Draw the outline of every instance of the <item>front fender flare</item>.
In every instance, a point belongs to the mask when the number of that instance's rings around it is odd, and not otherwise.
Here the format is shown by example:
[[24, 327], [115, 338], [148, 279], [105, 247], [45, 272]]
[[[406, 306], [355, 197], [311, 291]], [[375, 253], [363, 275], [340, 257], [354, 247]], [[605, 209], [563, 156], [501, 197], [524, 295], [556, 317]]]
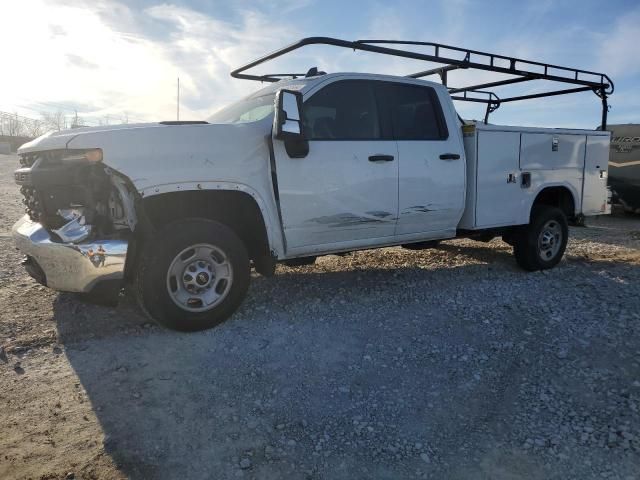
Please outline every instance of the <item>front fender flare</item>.
[[201, 181], [203, 182], [180, 182], [167, 184], [163, 184], [147, 187], [139, 191], [141, 197], [145, 198], [168, 193], [186, 191], [204, 191], [208, 190], [231, 191], [237, 191], [245, 193], [251, 196], [255, 201], [263, 217], [269, 243], [269, 247], [271, 251], [276, 257], [280, 257], [284, 252], [282, 235], [277, 217], [257, 191], [251, 187], [242, 183], [230, 182]]

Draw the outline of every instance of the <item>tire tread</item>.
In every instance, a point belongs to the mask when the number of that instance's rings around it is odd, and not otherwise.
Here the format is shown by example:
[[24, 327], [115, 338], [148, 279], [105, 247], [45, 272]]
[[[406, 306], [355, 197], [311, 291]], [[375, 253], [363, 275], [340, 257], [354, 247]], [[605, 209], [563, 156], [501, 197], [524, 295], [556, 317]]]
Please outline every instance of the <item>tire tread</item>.
[[[204, 219], [187, 219], [171, 223], [156, 234], [162, 241], [145, 247], [139, 259], [133, 289], [138, 305], [145, 314], [159, 324], [170, 329], [181, 331], [196, 331], [211, 328], [226, 320], [239, 306], [246, 295], [250, 280], [250, 266], [247, 250], [242, 241], [230, 227], [216, 221]], [[208, 242], [215, 243], [223, 243], [225, 252], [232, 263], [234, 276], [231, 290], [223, 301], [212, 310], [204, 312], [189, 312], [178, 307], [169, 296], [166, 287], [166, 269], [177, 253], [191, 244]]]
[[[535, 271], [553, 268], [563, 257], [568, 238], [568, 224], [567, 219], [563, 211], [556, 207], [545, 205], [537, 205], [532, 208], [529, 224], [518, 227], [513, 237], [513, 250], [516, 261], [521, 268], [527, 271]], [[561, 224], [563, 233], [562, 245], [556, 257], [551, 260], [546, 262], [539, 258], [537, 251], [537, 244], [539, 231], [545, 223], [555, 217]]]

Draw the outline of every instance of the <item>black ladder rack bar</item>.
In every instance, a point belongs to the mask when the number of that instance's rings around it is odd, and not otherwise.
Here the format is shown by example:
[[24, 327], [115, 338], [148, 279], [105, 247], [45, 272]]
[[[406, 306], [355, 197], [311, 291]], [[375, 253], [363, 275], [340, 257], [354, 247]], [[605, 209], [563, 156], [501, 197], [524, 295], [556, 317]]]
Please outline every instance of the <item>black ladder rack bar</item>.
[[405, 77], [414, 78], [420, 78], [436, 74], [438, 74], [442, 77], [446, 72], [464, 68], [466, 67], [457, 66], [449, 65], [451, 66], [440, 67], [407, 75]]
[[471, 87], [451, 88], [449, 89], [450, 93], [456, 93], [468, 91], [495, 87], [500, 86], [528, 81], [532, 80], [531, 78], [523, 77], [517, 77], [515, 78], [482, 84]]
[[[464, 93], [490, 87], [495, 87], [533, 80], [542, 80], [575, 85], [580, 87], [564, 90], [554, 90], [536, 94], [519, 96], [498, 100], [483, 100], [465, 96], [454, 96], [456, 100], [487, 103], [489, 113], [497, 108], [501, 103], [593, 90], [602, 100], [602, 129], [606, 129], [606, 120], [608, 108], [607, 97], [614, 92], [614, 83], [607, 74], [533, 61], [430, 42], [389, 40], [377, 39], [350, 41], [329, 37], [307, 37], [287, 46], [272, 52], [232, 71], [231, 76], [235, 78], [271, 82], [278, 82], [284, 77], [303, 77], [305, 74], [270, 74], [258, 75], [245, 72], [250, 69], [308, 45], [327, 45], [441, 64], [445, 66], [411, 74], [407, 77], [417, 78], [440, 73], [442, 83], [447, 87], [447, 72], [459, 69], [473, 69], [510, 75], [516, 77], [503, 80], [458, 88], [450, 88], [450, 93]], [[432, 54], [400, 49], [395, 46], [416, 46], [433, 48]], [[451, 58], [443, 55], [442, 50], [463, 54], [463, 58]], [[485, 64], [477, 60], [484, 59]]]
[[277, 78], [276, 82], [277, 81], [282, 78], [295, 78], [304, 77], [306, 73], [273, 73], [268, 75], [270, 77]]
[[[278, 80], [270, 75], [254, 75], [243, 73], [247, 70], [304, 46], [313, 45], [329, 45], [407, 58], [451, 65], [455, 65], [461, 68], [477, 69], [527, 77], [531, 79], [541, 79], [589, 86], [606, 89], [608, 94], [613, 93], [613, 83], [607, 75], [600, 73], [525, 60], [429, 42], [417, 42], [386, 40], [365, 40], [349, 41], [328, 37], [307, 37], [284, 48], [277, 50], [232, 71], [231, 76], [235, 78], [274, 82]], [[511, 64], [509, 68], [457, 59], [380, 46], [375, 44], [413, 45], [418, 46], [432, 46], [438, 50], [444, 49], [462, 52], [471, 55], [480, 55], [495, 59], [507, 60]], [[530, 64], [574, 73], [572, 77], [561, 76], [517, 69], [514, 67], [519, 63]], [[599, 77], [600, 81], [581, 79], [578, 74], [589, 75]]]
[[[546, 67], [543, 73], [532, 71], [520, 70], [522, 73], [536, 75], [540, 75], [544, 78], [548, 77], [548, 69], [553, 69], [562, 70], [573, 74], [573, 80], [577, 80], [578, 74], [592, 75], [600, 78], [599, 84], [605, 84], [605, 79], [610, 82], [609, 77], [602, 73], [590, 71], [533, 61], [512, 57], [463, 48], [431, 42], [387, 40], [358, 40], [354, 43], [369, 44], [407, 45], [418, 46], [427, 46], [436, 48], [436, 56], [446, 61], [442, 63], [449, 63], [446, 58], [438, 56], [439, 50], [443, 49], [460, 52], [465, 54], [465, 58], [469, 59], [471, 55], [486, 57], [490, 59], [490, 64], [484, 66], [500, 69], [504, 67], [495, 67], [495, 59], [505, 60], [509, 62], [510, 66], [509, 70], [516, 70], [515, 65], [520, 63], [542, 67]], [[571, 80], [571, 77], [558, 77], [564, 79]]]
[[[458, 65], [462, 67], [491, 71], [500, 73], [520, 75], [532, 79], [536, 78], [561, 82], [589, 85], [608, 88], [614, 84], [607, 75], [601, 73], [527, 60], [495, 54], [430, 42], [387, 40], [356, 40], [355, 44], [366, 45], [379, 45], [383, 44], [394, 45], [430, 46], [435, 49], [436, 55], [424, 55], [430, 57], [429, 61]], [[465, 54], [465, 59], [461, 60], [443, 57], [438, 54], [442, 49], [460, 52]], [[544, 67], [544, 72], [524, 70], [515, 67], [519, 63]], [[470, 61], [471, 54], [489, 58], [490, 64], [479, 63]], [[572, 77], [548, 74], [548, 69], [560, 70], [571, 73]], [[495, 59], [509, 61], [509, 68], [495, 65]], [[599, 77], [600, 81], [580, 79], [579, 74]], [[399, 50], [395, 51], [404, 52]]]
[[593, 89], [589, 87], [577, 87], [579, 88], [568, 89], [527, 95], [505, 98], [500, 100], [501, 103], [517, 101], [560, 95], [576, 93], [588, 91], [593, 91]]
[[[460, 95], [453, 95], [450, 97], [454, 100], [458, 100], [471, 102], [478, 103], [485, 103], [486, 107], [484, 121], [486, 123], [488, 123], [488, 119], [490, 114], [499, 108], [501, 104], [501, 99], [494, 93], [489, 91], [475, 90], [466, 90]], [[468, 94], [470, 93], [487, 95], [487, 98], [469, 97]]]

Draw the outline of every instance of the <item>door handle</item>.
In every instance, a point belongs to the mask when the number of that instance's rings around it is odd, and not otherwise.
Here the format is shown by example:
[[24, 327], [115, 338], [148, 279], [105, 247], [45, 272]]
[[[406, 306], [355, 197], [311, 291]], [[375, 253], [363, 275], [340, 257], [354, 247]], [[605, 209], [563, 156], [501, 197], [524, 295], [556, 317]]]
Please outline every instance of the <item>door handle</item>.
[[438, 157], [442, 160], [456, 160], [460, 159], [460, 155], [458, 154], [448, 153], [444, 153], [446, 154], [442, 154]]
[[390, 155], [373, 155], [368, 157], [369, 162], [387, 162], [392, 161], [394, 160], [394, 156]]

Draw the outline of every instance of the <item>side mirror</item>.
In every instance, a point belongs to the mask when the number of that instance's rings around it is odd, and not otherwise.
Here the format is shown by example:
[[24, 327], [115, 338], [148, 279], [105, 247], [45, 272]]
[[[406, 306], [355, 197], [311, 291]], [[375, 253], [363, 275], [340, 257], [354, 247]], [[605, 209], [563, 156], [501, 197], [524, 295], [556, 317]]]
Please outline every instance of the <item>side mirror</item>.
[[280, 90], [277, 94], [276, 100], [275, 129], [277, 139], [283, 139], [294, 136], [304, 137], [303, 127], [301, 118], [302, 104], [302, 94], [298, 92], [286, 90]]
[[276, 94], [276, 109], [274, 119], [274, 126], [275, 138], [283, 140], [287, 154], [292, 158], [303, 158], [308, 154], [309, 148], [309, 144], [305, 137], [302, 119], [302, 95], [299, 91], [281, 90]]

